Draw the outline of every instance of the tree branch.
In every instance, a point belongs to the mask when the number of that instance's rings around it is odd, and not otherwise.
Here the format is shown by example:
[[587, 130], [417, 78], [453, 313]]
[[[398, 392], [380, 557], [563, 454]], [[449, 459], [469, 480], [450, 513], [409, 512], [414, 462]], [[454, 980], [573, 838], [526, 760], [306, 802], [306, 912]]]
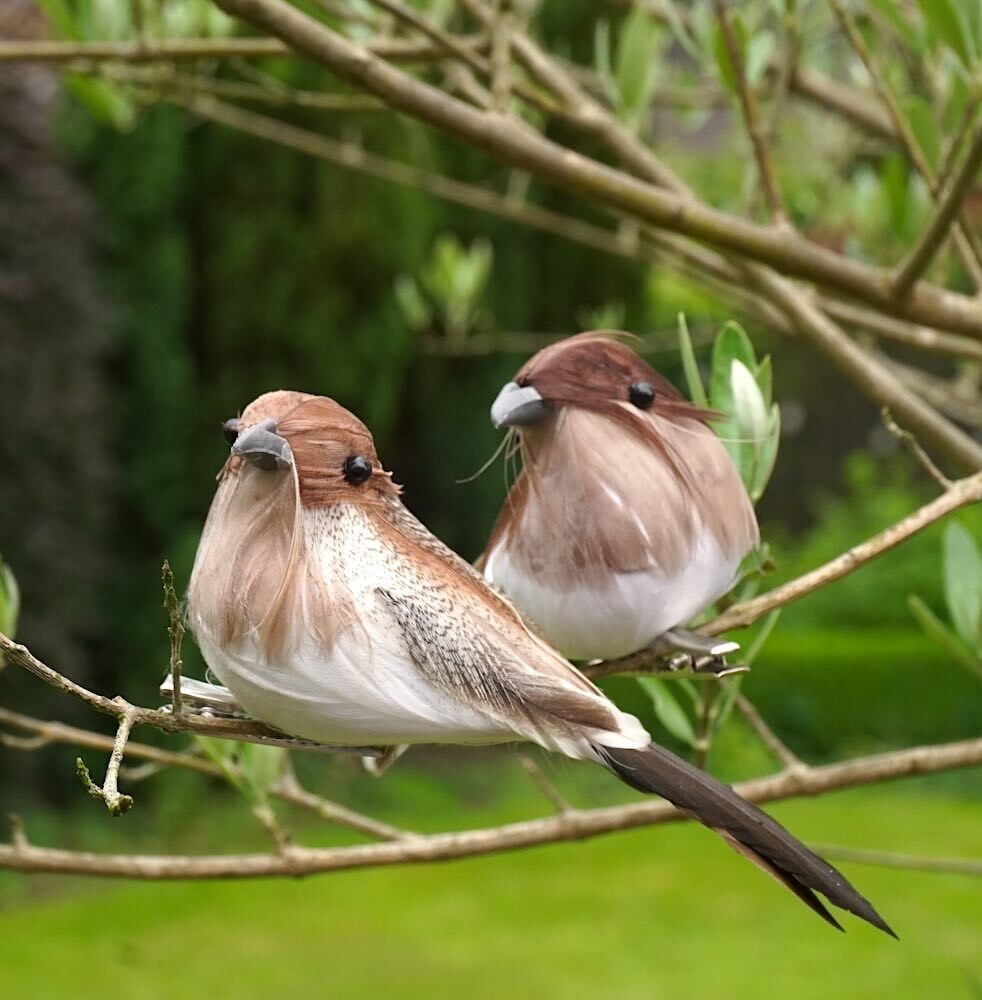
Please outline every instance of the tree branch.
[[[936, 199], [939, 195], [936, 176], [908, 122], [901, 112], [854, 19], [841, 0], [829, 0], [845, 35], [866, 69], [873, 86], [893, 124], [894, 129], [902, 147]], [[968, 227], [959, 221], [953, 233], [954, 241], [968, 273], [977, 289], [982, 289], [982, 264], [976, 255]]]
[[131, 796], [118, 793], [118, 776], [126, 746], [135, 718], [137, 710], [117, 699], [121, 707], [119, 721], [103, 785], [96, 785], [92, 780], [88, 769], [80, 757], [76, 759], [76, 770], [89, 794], [104, 801], [111, 815], [118, 816], [132, 808], [133, 800]]
[[702, 630], [710, 635], [717, 635], [731, 629], [745, 627], [773, 609], [798, 599], [849, 574], [957, 509], [982, 500], [982, 471], [970, 477], [955, 482], [945, 493], [894, 525], [813, 571], [752, 600], [735, 605], [706, 625]]
[[939, 198], [934, 215], [918, 241], [898, 268], [894, 285], [897, 295], [903, 295], [925, 273], [955, 222], [967, 193], [977, 180], [982, 162], [982, 127], [976, 126], [973, 139], [959, 169]]
[[[215, 0], [222, 9], [270, 31], [350, 83], [371, 92], [396, 109], [417, 117], [462, 139], [504, 161], [590, 197], [656, 227], [678, 232], [774, 266], [783, 273], [815, 281], [914, 321], [982, 338], [982, 302], [921, 282], [902, 303], [889, 293], [893, 275], [883, 269], [845, 258], [798, 235], [755, 224], [639, 180], [543, 138], [521, 124], [495, 112], [478, 110], [403, 72], [279, 0]], [[516, 52], [521, 34], [515, 33]]]
[[746, 130], [752, 145], [770, 214], [775, 222], [787, 224], [787, 217], [768, 143], [760, 123], [755, 96], [747, 78], [743, 54], [734, 26], [732, 10], [728, 0], [715, 0], [717, 18], [737, 87], [737, 94]]
[[[25, 842], [0, 845], [0, 869], [156, 880], [181, 879], [288, 877], [361, 868], [453, 860], [555, 843], [578, 841], [605, 834], [683, 820], [685, 816], [667, 802], [648, 800], [627, 805], [560, 813], [552, 817], [462, 832], [428, 835], [386, 843], [334, 848], [310, 848], [291, 845], [276, 853], [207, 856], [99, 854], [38, 847]], [[736, 791], [750, 801], [762, 803], [802, 796], [817, 796], [836, 790], [867, 785], [903, 777], [936, 773], [982, 764], [982, 739], [919, 747], [796, 772], [786, 772], [737, 784]]]

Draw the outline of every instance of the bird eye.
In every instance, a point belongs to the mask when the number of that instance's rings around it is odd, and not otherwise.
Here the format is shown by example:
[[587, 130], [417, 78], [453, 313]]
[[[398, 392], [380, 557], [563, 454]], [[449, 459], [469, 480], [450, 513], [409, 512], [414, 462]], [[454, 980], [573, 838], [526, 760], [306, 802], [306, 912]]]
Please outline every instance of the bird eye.
[[638, 408], [645, 410], [651, 407], [655, 399], [655, 389], [648, 381], [640, 381], [631, 384], [629, 388], [629, 399], [632, 404]]
[[372, 464], [365, 456], [353, 455], [345, 459], [343, 466], [343, 475], [347, 482], [355, 487], [364, 483], [371, 477], [373, 469]]
[[240, 421], [236, 418], [232, 418], [224, 422], [222, 429], [223, 435], [226, 441], [231, 445], [235, 443], [240, 431]]

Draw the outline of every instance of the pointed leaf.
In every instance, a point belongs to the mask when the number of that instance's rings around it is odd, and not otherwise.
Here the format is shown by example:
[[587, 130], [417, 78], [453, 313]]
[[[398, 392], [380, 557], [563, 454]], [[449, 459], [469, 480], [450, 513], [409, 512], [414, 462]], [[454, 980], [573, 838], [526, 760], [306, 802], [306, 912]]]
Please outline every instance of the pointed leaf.
[[947, 527], [943, 539], [944, 561], [944, 590], [949, 613], [956, 632], [966, 643], [973, 644], [978, 636], [982, 611], [982, 557], [974, 539], [960, 523], [953, 521]]
[[978, 677], [982, 677], [982, 658], [975, 654], [951, 631], [917, 595], [908, 595], [908, 606], [911, 612], [927, 635], [939, 643], [958, 664]]
[[709, 404], [696, 360], [692, 343], [684, 313], [678, 312], [678, 330], [680, 354], [688, 388], [689, 396], [693, 403], [703, 408], [707, 408]]
[[971, 68], [976, 55], [976, 42], [971, 29], [971, 23], [963, 8], [973, 0], [918, 0], [918, 4], [925, 19], [942, 42], [956, 54], [966, 68]]
[[639, 684], [652, 700], [653, 708], [658, 719], [668, 732], [684, 743], [691, 745], [695, 740], [695, 732], [690, 720], [680, 705], [667, 682], [657, 677], [639, 677]]

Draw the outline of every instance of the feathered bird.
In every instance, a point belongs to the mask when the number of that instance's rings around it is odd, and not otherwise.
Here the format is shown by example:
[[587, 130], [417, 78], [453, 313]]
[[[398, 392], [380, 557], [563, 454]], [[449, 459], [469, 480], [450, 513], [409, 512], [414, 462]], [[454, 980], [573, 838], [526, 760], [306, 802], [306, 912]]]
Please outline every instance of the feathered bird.
[[260, 397], [225, 427], [232, 444], [200, 543], [189, 589], [188, 618], [208, 665], [253, 716], [294, 736], [337, 745], [387, 745], [405, 743], [477, 744], [529, 740], [570, 757], [600, 762], [633, 787], [662, 795], [725, 837], [731, 844], [777, 878], [829, 922], [836, 923], [814, 893], [890, 932], [872, 906], [833, 868], [733, 790], [653, 743], [638, 719], [619, 710], [600, 690], [526, 627], [517, 611], [466, 563], [436, 539], [401, 504], [398, 488], [379, 463], [371, 436], [363, 424], [331, 399], [281, 390]]
[[730, 456], [706, 422], [715, 415], [688, 402], [669, 382], [613, 334], [584, 333], [553, 344], [534, 355], [502, 389], [490, 409], [494, 427], [511, 427], [518, 436], [523, 468], [504, 503], [479, 565], [487, 579], [501, 589], [554, 646], [573, 659], [614, 658], [640, 650], [665, 634], [682, 648], [717, 654], [738, 648], [735, 643], [706, 640], [678, 629], [733, 586], [742, 558], [760, 543], [753, 506]]

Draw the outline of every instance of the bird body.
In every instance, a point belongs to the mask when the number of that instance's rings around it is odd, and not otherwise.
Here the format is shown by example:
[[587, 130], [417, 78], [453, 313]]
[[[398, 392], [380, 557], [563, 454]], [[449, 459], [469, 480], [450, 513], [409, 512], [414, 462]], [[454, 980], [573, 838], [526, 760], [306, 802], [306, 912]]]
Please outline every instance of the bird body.
[[370, 434], [356, 418], [330, 399], [292, 392], [263, 395], [226, 426], [232, 444], [200, 542], [188, 594], [188, 620], [210, 668], [253, 716], [293, 736], [347, 746], [429, 743], [475, 744], [527, 740], [574, 758], [598, 761], [631, 786], [662, 795], [716, 831], [830, 922], [839, 926], [814, 891], [889, 932], [875, 910], [838, 872], [732, 789], [655, 744], [637, 718], [618, 709], [598, 688], [527, 627], [516, 609], [471, 567], [429, 533], [400, 502], [398, 489], [379, 463]]
[[753, 508], [731, 459], [706, 421], [712, 414], [693, 406], [625, 344], [601, 334], [585, 334], [554, 344], [531, 359], [499, 396], [492, 413], [496, 422], [516, 428], [524, 466], [506, 501], [479, 565], [488, 581], [499, 587], [557, 648], [572, 658], [617, 658], [643, 648], [666, 631], [688, 621], [734, 585], [742, 558], [760, 542]]

